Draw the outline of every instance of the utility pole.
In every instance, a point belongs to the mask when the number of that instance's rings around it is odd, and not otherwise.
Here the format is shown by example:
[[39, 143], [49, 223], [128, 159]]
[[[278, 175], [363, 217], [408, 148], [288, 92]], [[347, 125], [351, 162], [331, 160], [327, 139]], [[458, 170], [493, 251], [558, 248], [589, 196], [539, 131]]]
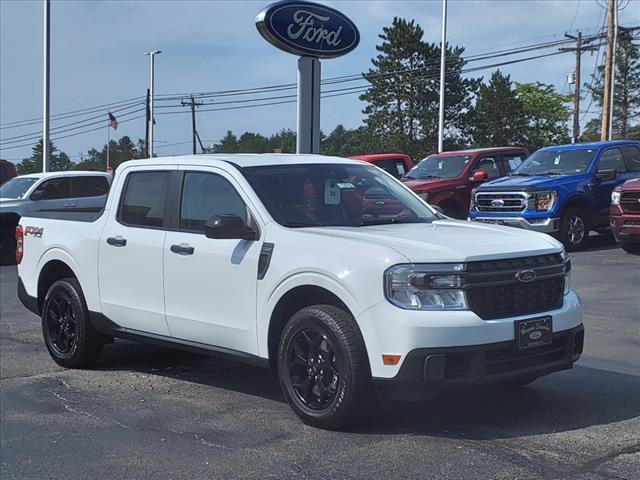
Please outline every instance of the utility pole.
[[446, 60], [446, 28], [447, 6], [447, 0], [442, 0], [442, 10], [441, 45], [440, 79], [439, 106], [439, 117], [438, 140], [438, 152], [443, 152], [444, 121], [445, 97], [445, 82]]
[[561, 48], [560, 51], [574, 51], [576, 55], [576, 59], [574, 85], [574, 101], [573, 124], [573, 143], [578, 143], [580, 132], [579, 118], [580, 112], [581, 71], [581, 56], [583, 52], [596, 50], [596, 47], [586, 45], [594, 40], [592, 39], [583, 40], [582, 33], [578, 32], [577, 36], [570, 35], [565, 32], [565, 37], [573, 40], [577, 43], [575, 48]]
[[43, 138], [42, 161], [42, 171], [47, 173], [50, 169], [50, 80], [50, 0], [44, 0], [44, 24], [43, 35], [44, 39], [43, 44]]
[[150, 153], [149, 143], [150, 139], [149, 135], [150, 117], [151, 119], [150, 108], [150, 89], [147, 89], [146, 94], [146, 103], [145, 101], [146, 109], [146, 113], [145, 136], [145, 150], [144, 152], [145, 158], [150, 158], [149, 151]]
[[608, 0], [607, 17], [607, 40], [604, 75], [604, 90], [602, 111], [601, 132], [601, 141], [611, 140], [611, 133], [610, 129], [612, 113], [612, 98], [611, 98], [613, 79], [614, 49], [614, 28], [615, 0]]
[[150, 57], [150, 108], [149, 131], [149, 158], [153, 157], [154, 133], [154, 63], [155, 55], [162, 53], [160, 50], [155, 50], [144, 53]]
[[189, 105], [191, 107], [192, 125], [192, 152], [194, 155], [197, 153], [196, 142], [199, 137], [197, 133], [196, 124], [196, 118], [195, 111], [195, 107], [203, 104], [200, 102], [196, 102], [192, 95], [189, 102], [181, 101], [181, 105], [185, 106]]

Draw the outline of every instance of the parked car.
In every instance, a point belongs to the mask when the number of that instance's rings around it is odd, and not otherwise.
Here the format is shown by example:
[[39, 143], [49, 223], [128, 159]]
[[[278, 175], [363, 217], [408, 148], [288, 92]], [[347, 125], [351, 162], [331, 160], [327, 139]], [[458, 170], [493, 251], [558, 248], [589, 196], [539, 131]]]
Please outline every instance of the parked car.
[[610, 226], [613, 234], [623, 249], [629, 252], [640, 252], [640, 178], [626, 181], [624, 184], [616, 187], [612, 193], [610, 211]]
[[13, 178], [18, 175], [17, 174], [16, 166], [11, 162], [4, 160], [0, 159], [0, 185]]
[[368, 162], [384, 170], [396, 178], [400, 178], [406, 174], [414, 165], [410, 156], [406, 154], [396, 153], [389, 153], [387, 154], [378, 154], [351, 156], [350, 158]]
[[[23, 216], [17, 229], [18, 295], [25, 306], [42, 317], [44, 341], [53, 359], [64, 367], [83, 368], [92, 365], [113, 336], [157, 343], [207, 353], [222, 353], [277, 370], [282, 392], [295, 413], [306, 423], [325, 428], [340, 428], [358, 418], [375, 397], [374, 386], [385, 399], [423, 400], [443, 386], [480, 382], [526, 384], [553, 371], [570, 368], [583, 351], [583, 331], [580, 300], [570, 288], [570, 263], [560, 242], [544, 234], [450, 219], [440, 215], [402, 184], [371, 165], [335, 157], [263, 154], [259, 155], [204, 155], [130, 161], [119, 166], [103, 212], [80, 218], [73, 211], [60, 216]], [[369, 203], [373, 192], [384, 192], [384, 199]], [[394, 208], [382, 208], [389, 198]]]
[[58, 214], [62, 212], [72, 210], [88, 212], [93, 211], [100, 211], [103, 207], [112, 177], [108, 174], [99, 172], [77, 171], [69, 172], [56, 172], [32, 174], [15, 177], [0, 186], [0, 258], [3, 263], [9, 263], [13, 260], [15, 249], [15, 229], [21, 216], [27, 214], [31, 216], [43, 213]]
[[609, 208], [611, 193], [616, 186], [631, 178], [640, 177], [640, 141], [611, 141], [548, 147], [534, 152], [510, 176], [488, 182], [478, 187], [474, 194], [470, 215], [470, 220], [513, 226], [553, 234], [563, 242], [568, 251], [583, 249], [590, 230], [606, 233], [609, 228]]
[[472, 188], [489, 179], [494, 179], [506, 175], [522, 163], [528, 154], [526, 149], [519, 147], [500, 147], [473, 150], [453, 151], [430, 155], [420, 162], [404, 176], [403, 181], [424, 200], [433, 205], [440, 207], [445, 214], [453, 218], [466, 219], [468, 214], [470, 203], [470, 193]]

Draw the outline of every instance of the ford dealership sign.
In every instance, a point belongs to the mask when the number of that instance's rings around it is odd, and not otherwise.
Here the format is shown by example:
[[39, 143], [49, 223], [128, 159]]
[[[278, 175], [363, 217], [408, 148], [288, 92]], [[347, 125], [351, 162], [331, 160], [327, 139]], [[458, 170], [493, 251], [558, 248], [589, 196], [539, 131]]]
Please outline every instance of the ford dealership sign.
[[269, 5], [256, 16], [256, 25], [261, 35], [268, 41], [280, 49], [296, 55], [320, 58], [334, 58], [345, 54], [355, 49], [359, 42], [360, 36], [355, 24], [347, 17], [333, 8], [305, 1], [292, 1], [288, 0]]

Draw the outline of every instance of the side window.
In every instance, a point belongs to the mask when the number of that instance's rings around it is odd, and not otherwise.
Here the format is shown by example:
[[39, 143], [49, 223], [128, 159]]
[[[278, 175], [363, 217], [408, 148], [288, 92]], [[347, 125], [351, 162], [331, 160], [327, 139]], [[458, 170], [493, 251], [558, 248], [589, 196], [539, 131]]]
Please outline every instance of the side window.
[[512, 171], [516, 168], [522, 163], [524, 159], [522, 154], [507, 154], [503, 156], [504, 160], [505, 171], [507, 172]]
[[128, 175], [120, 207], [119, 220], [126, 225], [146, 227], [163, 227], [165, 215], [165, 208], [170, 176], [169, 170], [161, 172], [133, 172]]
[[395, 166], [395, 171], [394, 175], [396, 178], [400, 178], [405, 175], [405, 174], [408, 170], [404, 159], [403, 158], [399, 158], [394, 160]]
[[598, 170], [609, 170], [614, 169], [620, 172], [625, 172], [626, 168], [625, 163], [623, 159], [622, 154], [619, 148], [612, 148], [603, 152], [598, 164]]
[[109, 189], [109, 184], [106, 178], [102, 176], [83, 176], [79, 177], [71, 177], [71, 193], [72, 197], [92, 197], [106, 195]]
[[45, 200], [64, 199], [70, 197], [70, 185], [68, 177], [60, 177], [45, 181], [37, 187], [31, 195], [31, 200]]
[[495, 158], [491, 157], [486, 157], [480, 159], [473, 170], [472, 174], [477, 171], [481, 170], [487, 173], [489, 179], [499, 178], [501, 174], [497, 165]]
[[625, 163], [627, 168], [627, 171], [632, 172], [640, 172], [640, 148], [635, 146], [627, 146], [621, 148], [624, 158]]
[[378, 160], [374, 162], [374, 165], [380, 168], [390, 174], [396, 178], [400, 177], [398, 169], [396, 165], [396, 161], [391, 159], [384, 159], [382, 160]]
[[248, 223], [247, 209], [243, 200], [229, 181], [217, 174], [194, 172], [187, 172], [184, 177], [180, 211], [180, 229], [198, 232], [204, 232], [204, 223], [214, 215], [233, 214], [238, 216]]

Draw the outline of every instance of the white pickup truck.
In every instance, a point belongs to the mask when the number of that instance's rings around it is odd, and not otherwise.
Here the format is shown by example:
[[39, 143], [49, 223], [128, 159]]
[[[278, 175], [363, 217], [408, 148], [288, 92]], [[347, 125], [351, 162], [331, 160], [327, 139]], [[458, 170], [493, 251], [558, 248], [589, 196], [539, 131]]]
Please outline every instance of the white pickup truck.
[[304, 422], [324, 428], [340, 428], [359, 416], [370, 399], [423, 400], [443, 386], [481, 382], [521, 385], [554, 371], [571, 368], [584, 349], [580, 299], [570, 288], [570, 263], [561, 244], [546, 234], [445, 218], [390, 175], [364, 162], [316, 155], [202, 155], [125, 162], [118, 170], [102, 213], [70, 213], [66, 216], [23, 216], [17, 229], [18, 293], [24, 305], [41, 316], [45, 343], [56, 363], [71, 368], [89, 367], [114, 337], [154, 342], [206, 353], [221, 353], [277, 369], [284, 397]]

